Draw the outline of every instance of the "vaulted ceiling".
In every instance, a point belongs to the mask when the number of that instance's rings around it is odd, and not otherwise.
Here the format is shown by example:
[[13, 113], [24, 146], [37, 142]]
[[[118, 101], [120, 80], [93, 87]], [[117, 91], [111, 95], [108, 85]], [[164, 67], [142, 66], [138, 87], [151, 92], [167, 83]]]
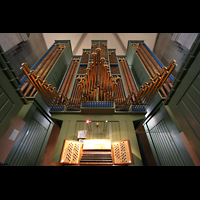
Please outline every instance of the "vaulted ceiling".
[[48, 49], [52, 44], [53, 44], [55, 40], [71, 40], [71, 43], [73, 55], [82, 55], [82, 49], [90, 49], [91, 47], [91, 40], [107, 40], [108, 48], [112, 49], [116, 49], [116, 54], [119, 55], [125, 55], [126, 53], [127, 46], [128, 42], [128, 40], [144, 40], [144, 41], [153, 52], [153, 50], [154, 46], [157, 34], [158, 33], [43, 33], [43, 35]]

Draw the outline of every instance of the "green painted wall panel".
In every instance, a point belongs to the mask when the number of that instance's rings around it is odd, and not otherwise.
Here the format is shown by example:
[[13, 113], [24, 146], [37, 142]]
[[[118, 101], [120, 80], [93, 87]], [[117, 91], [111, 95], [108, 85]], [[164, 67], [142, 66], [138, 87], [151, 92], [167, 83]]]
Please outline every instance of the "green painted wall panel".
[[168, 104], [169, 107], [181, 129], [184, 133], [191, 145], [200, 160], [200, 113], [200, 105], [199, 101], [200, 97], [200, 69], [199, 65], [200, 61], [200, 51], [196, 56], [194, 60], [188, 68], [188, 70], [186, 74], [170, 100]]
[[[24, 112], [24, 118], [23, 118], [26, 123], [19, 135], [5, 162], [6, 164], [7, 162], [9, 166], [32, 166], [39, 165], [41, 159], [51, 131], [53, 124], [51, 120], [48, 120], [44, 113], [43, 113], [38, 109], [31, 109], [36, 106], [33, 103], [29, 108], [30, 112]], [[23, 115], [21, 112], [21, 116]]]
[[177, 166], [194, 165], [179, 135], [179, 131], [176, 126], [172, 119], [168, 113], [164, 105], [160, 105], [160, 106], [154, 114], [148, 119], [143, 123], [151, 149], [155, 159], [157, 165], [160, 166]]
[[2, 138], [6, 131], [9, 127], [15, 117], [23, 105], [24, 105], [21, 99], [15, 89], [10, 82], [7, 77], [4, 73], [2, 69], [0, 67], [0, 139]]

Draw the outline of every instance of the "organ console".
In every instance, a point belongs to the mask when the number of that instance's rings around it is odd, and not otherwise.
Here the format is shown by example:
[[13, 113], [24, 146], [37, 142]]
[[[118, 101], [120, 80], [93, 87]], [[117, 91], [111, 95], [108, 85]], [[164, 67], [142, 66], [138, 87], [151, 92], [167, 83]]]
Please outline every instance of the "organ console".
[[[92, 162], [92, 154], [90, 154], [90, 159], [88, 156], [88, 162], [83, 162], [83, 159], [85, 159], [83, 155], [84, 144], [78, 141], [66, 139], [65, 138], [62, 151], [60, 159], [60, 163], [67, 165], [81, 165], [82, 163], [85, 165], [90, 164]], [[111, 143], [111, 149], [105, 149], [109, 152], [110, 150], [112, 159], [111, 161], [111, 165], [126, 165], [133, 164], [133, 160], [131, 150], [130, 143], [128, 139], [127, 140], [123, 140], [117, 141]], [[93, 165], [98, 165], [104, 158], [102, 155], [103, 150], [99, 149], [95, 152], [100, 155], [99, 156], [95, 156], [93, 159], [99, 159], [94, 161], [93, 160]], [[103, 161], [106, 162], [105, 160]]]

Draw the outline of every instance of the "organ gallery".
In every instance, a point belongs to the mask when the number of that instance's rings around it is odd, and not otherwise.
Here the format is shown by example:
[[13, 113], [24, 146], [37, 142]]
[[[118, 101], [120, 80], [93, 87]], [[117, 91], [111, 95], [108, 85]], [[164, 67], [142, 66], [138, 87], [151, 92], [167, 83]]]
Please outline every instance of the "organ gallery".
[[[164, 103], [173, 88], [174, 77], [172, 76], [172, 72], [177, 65], [175, 60], [169, 60], [168, 65], [164, 66], [147, 46], [143, 40], [129, 40], [126, 55], [116, 55], [116, 49], [110, 49], [108, 40], [91, 40], [91, 49], [83, 49], [82, 55], [73, 55], [72, 53], [70, 40], [55, 40], [55, 42], [33, 67], [28, 66], [27, 63], [22, 63], [21, 68], [25, 76], [17, 84], [19, 89], [18, 93], [23, 104], [17, 115], [19, 123], [24, 123], [21, 129], [17, 141], [13, 145], [5, 161], [9, 165], [22, 165], [67, 166], [71, 165], [86, 166], [131, 166], [144, 165], [151, 156], [157, 161], [162, 156], [158, 153], [157, 158], [153, 144], [154, 138], [151, 134], [150, 128], [145, 125], [157, 111], [158, 106], [164, 109]], [[145, 143], [148, 143], [149, 153], [142, 148]], [[176, 155], [177, 159], [183, 155]], [[163, 130], [167, 125], [162, 125]], [[165, 138], [169, 142], [171, 142], [169, 138]], [[12, 126], [16, 126], [15, 121]], [[141, 134], [146, 135], [145, 138]]]

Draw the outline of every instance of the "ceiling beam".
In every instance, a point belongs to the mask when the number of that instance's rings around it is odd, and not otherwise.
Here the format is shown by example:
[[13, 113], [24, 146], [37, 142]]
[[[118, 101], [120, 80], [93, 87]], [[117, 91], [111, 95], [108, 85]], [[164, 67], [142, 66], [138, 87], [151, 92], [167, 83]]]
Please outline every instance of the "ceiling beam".
[[75, 55], [79, 49], [81, 45], [87, 34], [88, 33], [83, 33], [80, 38], [75, 47], [72, 53], [74, 54], [72, 55]]
[[126, 49], [124, 45], [125, 44], [123, 44], [121, 39], [117, 33], [113, 33], [118, 42], [122, 49], [125, 55], [126, 53]]

